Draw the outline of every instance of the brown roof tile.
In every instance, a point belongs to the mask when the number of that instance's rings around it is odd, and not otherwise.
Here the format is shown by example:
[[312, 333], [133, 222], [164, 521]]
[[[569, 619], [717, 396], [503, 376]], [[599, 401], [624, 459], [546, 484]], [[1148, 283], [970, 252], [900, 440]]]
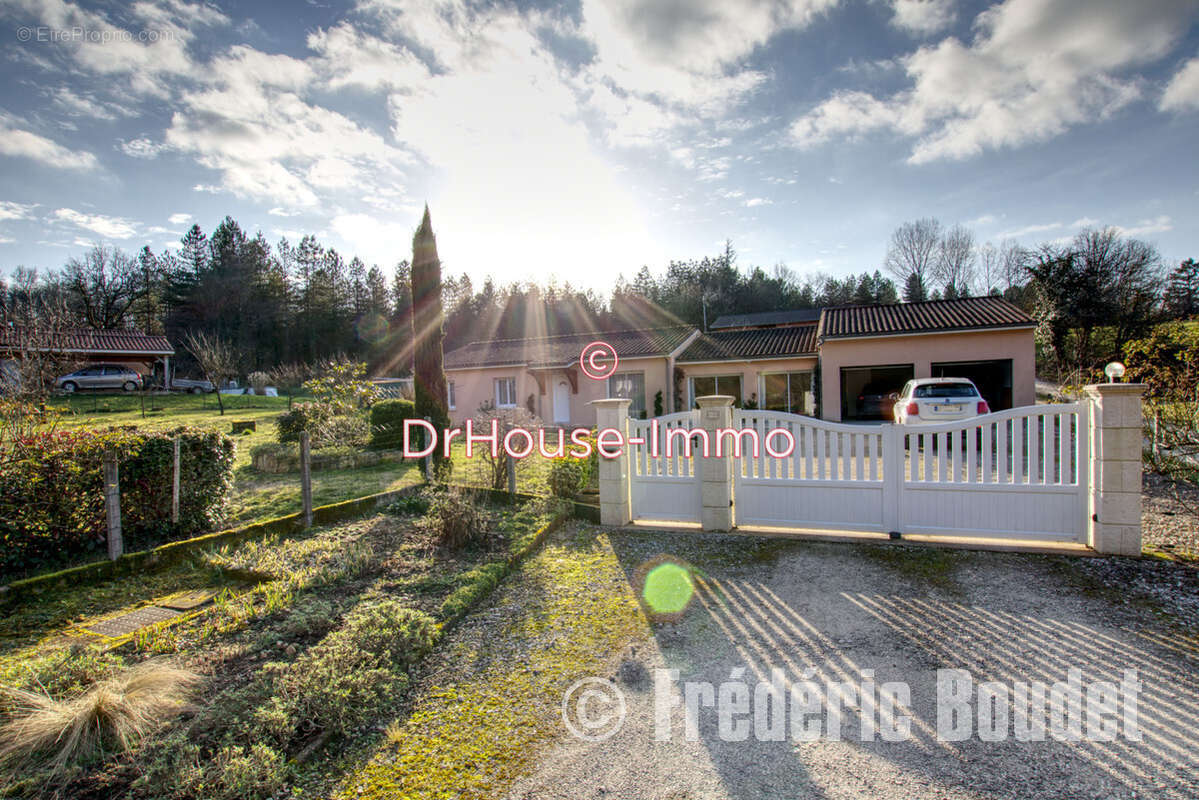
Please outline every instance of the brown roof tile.
[[679, 363], [692, 362], [812, 355], [816, 352], [816, 324], [711, 332], [695, 340], [678, 358]]
[[880, 305], [846, 306], [826, 308], [822, 314], [818, 335], [822, 339], [861, 337], [945, 331], [1031, 326], [1036, 323], [1017, 306], [1000, 297], [989, 296], [948, 300]]
[[0, 331], [0, 350], [13, 350], [32, 346], [36, 348], [63, 352], [162, 355], [173, 355], [175, 350], [165, 336], [145, 334], [137, 331], [121, 330], [68, 329], [46, 333], [41, 333], [17, 326], [1, 326]]
[[444, 359], [445, 369], [452, 369], [513, 365], [525, 365], [536, 368], [564, 366], [578, 359], [584, 347], [594, 341], [601, 340], [613, 346], [619, 358], [665, 356], [680, 346], [695, 329], [689, 326], [603, 332], [588, 332], [522, 339], [509, 339], [474, 342], [447, 353]]

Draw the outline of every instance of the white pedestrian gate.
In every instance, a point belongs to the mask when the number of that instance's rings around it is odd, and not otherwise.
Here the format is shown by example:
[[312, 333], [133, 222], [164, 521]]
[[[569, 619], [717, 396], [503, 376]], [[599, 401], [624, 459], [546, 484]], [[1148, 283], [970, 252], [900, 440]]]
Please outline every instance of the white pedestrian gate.
[[[1085, 541], [1087, 509], [1088, 407], [1083, 403], [1018, 408], [948, 424], [911, 426], [839, 424], [782, 412], [734, 410], [733, 430], [755, 430], [761, 447], [755, 457], [749, 450], [749, 437], [741, 435], [742, 456], [733, 460], [735, 521], [736, 525], [857, 530], [995, 538]], [[649, 442], [654, 421], [630, 421], [632, 518], [640, 520], [689, 521], [699, 520], [701, 504], [698, 458], [652, 456]], [[660, 454], [665, 452], [663, 437], [670, 428], [699, 426], [697, 411], [657, 418]], [[772, 456], [765, 446], [768, 434], [778, 428], [791, 435], [771, 434]], [[725, 451], [732, 451], [732, 436], [725, 436]]]
[[630, 460], [630, 488], [633, 520], [699, 521], [701, 510], [699, 463], [696, 447], [689, 456], [685, 456], [680, 434], [675, 434], [671, 457], [665, 456], [668, 431], [680, 429], [689, 431], [699, 426], [699, 411], [687, 411], [668, 415], [649, 420], [629, 420], [628, 437]]

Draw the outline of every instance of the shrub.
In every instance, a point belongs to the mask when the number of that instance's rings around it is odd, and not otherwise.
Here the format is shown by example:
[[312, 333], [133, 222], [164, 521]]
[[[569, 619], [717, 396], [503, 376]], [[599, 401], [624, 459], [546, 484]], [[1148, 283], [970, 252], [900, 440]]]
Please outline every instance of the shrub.
[[[5, 442], [0, 448], [0, 575], [12, 577], [41, 567], [71, 564], [105, 552], [106, 531], [102, 468], [103, 453], [110, 450], [119, 453], [122, 525], [127, 551], [210, 530], [224, 519], [232, 486], [234, 443], [230, 437], [213, 431], [181, 428], [173, 431], [152, 433], [112, 429], [105, 431], [80, 430], [41, 434]], [[173, 463], [173, 436], [181, 437], [180, 519], [177, 525], [170, 522]]]
[[375, 402], [370, 408], [370, 447], [378, 449], [396, 449], [402, 446], [404, 421], [415, 417], [415, 405], [412, 401], [403, 399], [389, 399]]
[[450, 549], [458, 549], [468, 545], [484, 544], [488, 536], [489, 515], [469, 495], [450, 488], [450, 490], [433, 495], [428, 512], [424, 520], [424, 527], [432, 533], [435, 544]]
[[199, 675], [163, 662], [146, 662], [109, 679], [97, 682], [80, 695], [68, 700], [56, 700], [43, 693], [6, 688], [10, 708], [8, 720], [0, 730], [0, 759], [25, 765], [34, 764], [47, 768], [55, 775], [61, 775], [74, 765], [92, 760], [102, 751], [126, 751], [183, 709], [192, 690], [200, 681]]
[[261, 395], [265, 394], [265, 389], [270, 381], [270, 374], [260, 371], [250, 372], [247, 378], [256, 395]]
[[332, 408], [326, 404], [315, 402], [295, 403], [287, 412], [278, 417], [276, 422], [277, 434], [277, 441], [281, 443], [299, 442], [301, 432], [307, 430], [311, 434], [316, 430], [318, 426], [333, 415]]
[[561, 458], [553, 461], [550, 467], [548, 481], [551, 492], [554, 496], [569, 499], [573, 498], [587, 486], [590, 472], [589, 465], [586, 460], [569, 458]]
[[310, 722], [327, 732], [341, 733], [367, 722], [377, 714], [378, 708], [404, 690], [407, 684], [407, 671], [431, 649], [436, 639], [437, 627], [433, 618], [421, 611], [405, 607], [397, 600], [388, 599], [357, 607], [346, 618], [342, 626], [328, 635], [291, 664], [268, 665], [268, 672], [274, 676], [273, 700], [254, 714], [264, 732], [286, 745], [295, 735], [294, 726], [301, 721]]
[[318, 423], [311, 437], [312, 446], [318, 448], [359, 448], [366, 444], [369, 429], [366, 417], [361, 413], [334, 415]]

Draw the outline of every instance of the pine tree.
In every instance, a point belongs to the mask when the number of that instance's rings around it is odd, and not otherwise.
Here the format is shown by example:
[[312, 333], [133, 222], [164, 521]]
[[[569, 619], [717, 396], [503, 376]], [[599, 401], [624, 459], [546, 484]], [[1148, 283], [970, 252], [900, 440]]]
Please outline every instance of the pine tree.
[[1168, 313], [1175, 318], [1186, 319], [1199, 313], [1199, 264], [1193, 259], [1186, 259], [1169, 276], [1165, 297], [1165, 303]]
[[904, 285], [903, 298], [905, 302], [921, 302], [928, 299], [928, 295], [927, 288], [923, 280], [918, 273], [913, 272], [908, 275]]
[[[448, 428], [447, 388], [443, 365], [443, 315], [441, 293], [441, 271], [429, 211], [426, 204], [422, 221], [413, 238], [413, 255], [411, 271], [413, 314], [415, 409], [417, 418], [428, 418], [437, 430]], [[434, 448], [433, 455], [436, 475], [443, 479], [448, 478], [450, 465], [441, 448]]]

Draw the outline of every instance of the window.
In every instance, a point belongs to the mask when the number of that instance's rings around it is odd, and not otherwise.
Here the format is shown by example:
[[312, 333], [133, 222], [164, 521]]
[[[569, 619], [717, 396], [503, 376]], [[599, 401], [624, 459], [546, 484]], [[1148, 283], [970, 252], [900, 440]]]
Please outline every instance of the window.
[[455, 386], [454, 382], [448, 382], [447, 387], [447, 400], [448, 408], [452, 410], [456, 408]]
[[514, 378], [501, 378], [495, 380], [494, 384], [495, 388], [495, 405], [499, 408], [511, 408], [516, 406], [516, 383]]
[[808, 371], [797, 372], [765, 374], [763, 378], [763, 409], [799, 414], [811, 414], [812, 373]]
[[629, 415], [634, 418], [644, 418], [646, 409], [644, 373], [638, 372], [614, 373], [609, 379], [609, 397], [627, 398], [631, 400]]
[[975, 397], [978, 393], [972, 384], [962, 383], [940, 383], [938, 384], [923, 384], [916, 387], [914, 396], [920, 398], [942, 398], [964, 396]]
[[728, 375], [724, 376], [698, 376], [690, 378], [692, 407], [696, 405], [696, 398], [711, 395], [729, 395], [733, 397], [735, 406], [740, 406], [742, 402], [742, 380], [741, 375]]

